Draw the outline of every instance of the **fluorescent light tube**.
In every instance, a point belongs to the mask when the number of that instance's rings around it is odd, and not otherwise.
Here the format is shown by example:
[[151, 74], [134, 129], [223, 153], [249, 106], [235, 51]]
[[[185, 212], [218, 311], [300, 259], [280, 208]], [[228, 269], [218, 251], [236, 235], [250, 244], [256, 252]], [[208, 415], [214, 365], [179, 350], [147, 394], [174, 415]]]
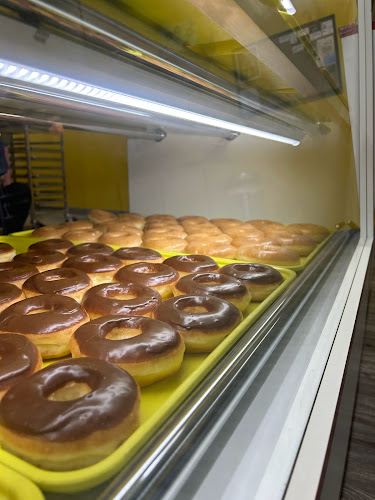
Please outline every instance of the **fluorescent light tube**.
[[[300, 144], [299, 140], [279, 135], [265, 131], [208, 116], [167, 105], [105, 89], [94, 87], [86, 83], [65, 78], [61, 76], [50, 74], [44, 71], [17, 65], [0, 59], [0, 76], [4, 76], [15, 80], [24, 81], [30, 81], [44, 87], [51, 87], [55, 89], [60, 89], [68, 93], [90, 97], [96, 100], [114, 103], [165, 116], [226, 130], [267, 139], [296, 146]], [[281, 1], [291, 3], [290, 0], [283, 0]]]
[[281, 0], [281, 3], [286, 12], [290, 15], [294, 15], [296, 12], [296, 10], [291, 0]]

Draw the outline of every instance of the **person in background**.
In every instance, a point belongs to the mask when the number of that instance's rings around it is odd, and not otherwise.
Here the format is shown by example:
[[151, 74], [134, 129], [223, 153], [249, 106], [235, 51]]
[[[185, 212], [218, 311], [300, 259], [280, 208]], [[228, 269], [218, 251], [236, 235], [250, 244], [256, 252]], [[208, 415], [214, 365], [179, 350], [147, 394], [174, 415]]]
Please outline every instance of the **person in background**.
[[0, 225], [2, 234], [8, 234], [13, 232], [22, 231], [30, 209], [31, 203], [31, 194], [28, 184], [12, 182], [10, 169], [9, 154], [9, 149], [0, 138]]

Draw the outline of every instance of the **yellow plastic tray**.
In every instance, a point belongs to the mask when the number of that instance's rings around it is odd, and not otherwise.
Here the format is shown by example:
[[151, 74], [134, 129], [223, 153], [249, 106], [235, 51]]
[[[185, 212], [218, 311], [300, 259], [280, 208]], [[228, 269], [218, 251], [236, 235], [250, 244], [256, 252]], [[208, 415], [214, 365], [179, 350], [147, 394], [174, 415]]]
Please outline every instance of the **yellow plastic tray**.
[[[147, 445], [148, 439], [168, 418], [187, 396], [216, 364], [220, 361], [229, 348], [234, 344], [271, 304], [276, 298], [280, 296], [295, 278], [296, 274], [292, 270], [277, 268], [284, 277], [284, 282], [267, 299], [260, 303], [251, 303], [244, 314], [244, 319], [238, 327], [210, 354], [185, 354], [181, 369], [177, 374], [141, 390], [141, 425], [115, 452], [96, 464], [79, 470], [59, 472], [45, 470], [34, 466], [4, 450], [0, 449], [0, 462], [28, 477], [46, 491], [63, 492], [67, 493], [80, 491], [91, 488], [107, 479], [126, 466], [134, 455], [143, 445]], [[4, 236], [0, 240], [12, 244], [18, 252], [25, 251], [30, 244], [37, 240], [33, 238], [24, 238]], [[220, 266], [230, 262], [239, 262], [220, 259], [215, 259]], [[170, 254], [163, 253], [166, 257]]]
[[0, 500], [43, 500], [44, 496], [38, 487], [33, 482], [11, 469], [1, 464], [0, 465]]

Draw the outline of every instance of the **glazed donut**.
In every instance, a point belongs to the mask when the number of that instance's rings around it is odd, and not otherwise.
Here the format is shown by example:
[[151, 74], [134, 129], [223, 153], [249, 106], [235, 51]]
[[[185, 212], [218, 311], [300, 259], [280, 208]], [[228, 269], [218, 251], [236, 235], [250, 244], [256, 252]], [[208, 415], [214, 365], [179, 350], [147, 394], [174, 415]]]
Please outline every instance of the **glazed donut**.
[[35, 266], [40, 272], [45, 271], [59, 267], [61, 267], [62, 263], [65, 261], [66, 257], [63, 253], [55, 251], [30, 250], [27, 252], [18, 254], [14, 257], [14, 261], [26, 264], [31, 264]]
[[93, 227], [93, 223], [87, 220], [79, 220], [75, 221], [67, 222], [61, 224], [61, 226], [66, 228], [66, 232], [79, 230], [92, 229]]
[[308, 223], [302, 224], [304, 223], [298, 223], [294, 224], [287, 225], [287, 230], [295, 234], [307, 236], [313, 239], [318, 243], [322, 242], [329, 234], [329, 230], [322, 226], [314, 224]]
[[187, 215], [185, 216], [179, 217], [177, 220], [181, 223], [187, 223], [185, 222], [192, 223], [196, 223], [201, 224], [199, 223], [204, 223], [208, 222], [208, 219], [205, 217], [203, 216]]
[[35, 465], [50, 470], [74, 470], [91, 465], [103, 459], [115, 450], [139, 425], [139, 415], [140, 397], [138, 385], [128, 373], [114, 365], [103, 360], [88, 358], [63, 360], [52, 364], [12, 387], [0, 402], [0, 439], [5, 449]]
[[57, 268], [37, 274], [26, 280], [23, 286], [23, 292], [27, 298], [47, 294], [56, 294], [70, 297], [80, 303], [84, 294], [92, 285], [91, 279], [82, 271], [71, 268]]
[[215, 272], [219, 270], [219, 265], [211, 258], [207, 256], [203, 255], [182, 255], [170, 257], [163, 262], [174, 269], [178, 272], [180, 277], [182, 277], [193, 273], [202, 272], [208, 273], [209, 272]]
[[226, 301], [213, 296], [197, 295], [184, 295], [174, 297], [162, 303], [155, 311], [155, 318], [169, 324], [181, 334], [185, 342], [186, 352], [198, 353], [201, 352], [211, 352], [242, 320], [242, 314], [237, 307]]
[[140, 262], [145, 262], [162, 263], [164, 260], [163, 256], [158, 252], [154, 250], [141, 247], [134, 247], [126, 248], [127, 247], [116, 250], [113, 254], [113, 256], [121, 260], [124, 266], [135, 263]]
[[245, 223], [249, 224], [262, 231], [269, 225], [273, 225], [274, 227], [278, 226], [285, 229], [285, 227], [281, 223], [269, 220], [256, 219], [254, 220], [250, 220]]
[[34, 266], [30, 264], [26, 264], [21, 262], [11, 261], [13, 262], [0, 263], [0, 283], [10, 283], [15, 285], [21, 288], [26, 279], [38, 273], [38, 269]]
[[16, 384], [24, 378], [30, 376], [34, 373], [42, 368], [42, 359], [38, 350], [35, 345], [22, 335], [10, 333], [4, 333], [0, 335], [0, 401], [4, 395], [12, 386]]
[[307, 256], [316, 248], [317, 244], [315, 240], [310, 237], [288, 233], [290, 234], [287, 236], [281, 236], [277, 237], [278, 244], [286, 248], [292, 249], [297, 252], [299, 256]]
[[50, 358], [61, 357], [69, 354], [69, 339], [74, 330], [89, 320], [88, 315], [80, 305], [72, 298], [58, 295], [40, 295], [20, 301], [10, 306], [0, 314], [0, 333], [19, 333], [24, 335], [37, 346], [43, 358]]
[[130, 233], [136, 235], [141, 236], [143, 233], [142, 229], [137, 228], [133, 226], [128, 223], [120, 222], [114, 222], [109, 222], [96, 225], [95, 228], [96, 229], [104, 233], [110, 232], [121, 232]]
[[177, 222], [177, 218], [174, 216], [166, 214], [153, 214], [146, 217], [146, 222], [147, 224], [151, 222], [165, 222], [169, 221], [173, 222]]
[[229, 227], [224, 229], [223, 232], [233, 238], [244, 237], [249, 236], [264, 237], [264, 232], [254, 227], [249, 224], [241, 224], [243, 225]]
[[279, 241], [278, 239], [274, 239], [270, 237], [264, 236], [249, 235], [247, 236], [243, 236], [236, 238], [233, 239], [231, 243], [234, 247], [238, 248], [247, 245], [256, 244], [279, 245]]
[[152, 317], [152, 313], [162, 301], [160, 294], [152, 288], [137, 284], [131, 283], [106, 283], [94, 287], [87, 291], [83, 299], [82, 304], [89, 316], [91, 320], [104, 316], [111, 315], [128, 315], [147, 316]]
[[[23, 291], [17, 286], [13, 284], [7, 283], [0, 283], [0, 313], [8, 307], [13, 304], [25, 298]], [[1, 362], [1, 357], [0, 359]], [[1, 356], [1, 352], [0, 355]]]
[[61, 238], [62, 235], [67, 231], [66, 227], [65, 227], [61, 225], [53, 225], [49, 226], [45, 226], [35, 229], [32, 233], [32, 237], [40, 237], [46, 239], [52, 239]]
[[112, 221], [116, 220], [117, 216], [114, 214], [110, 212], [104, 210], [98, 209], [92, 209], [88, 214], [88, 220], [94, 224], [99, 224], [103, 222]]
[[0, 243], [0, 263], [4, 262], [8, 262], [12, 260], [16, 254], [16, 250], [10, 244], [6, 243]]
[[279, 266], [292, 266], [299, 265], [300, 261], [299, 254], [295, 251], [278, 245], [258, 244], [253, 244], [249, 245], [246, 245], [237, 249], [237, 260], [244, 260], [256, 263], [261, 263]]
[[142, 244], [142, 237], [130, 232], [107, 232], [100, 237], [99, 240], [100, 243], [115, 245], [120, 246], [129, 246], [129, 247], [133, 246], [138, 247]]
[[205, 243], [211, 243], [215, 244], [218, 243], [223, 243], [230, 244], [232, 240], [232, 238], [228, 235], [223, 233], [221, 234], [213, 235], [202, 233], [193, 233], [195, 234], [190, 234], [186, 239], [187, 242], [191, 243], [198, 242], [198, 243], [202, 241]]
[[167, 324], [154, 319], [138, 316], [107, 316], [92, 321], [76, 330], [71, 339], [70, 344], [73, 357], [80, 357], [85, 356], [103, 359], [115, 364], [130, 373], [142, 387], [159, 381], [177, 372], [181, 366], [185, 349], [184, 343], [180, 334]]
[[70, 230], [67, 232], [63, 233], [62, 237], [69, 240], [73, 241], [90, 242], [96, 242], [100, 237], [103, 233], [102, 232], [95, 229], [78, 229], [76, 230]]
[[81, 255], [70, 257], [64, 262], [63, 267], [66, 268], [72, 268], [80, 270], [86, 273], [92, 281], [93, 285], [97, 285], [102, 283], [111, 282], [115, 274], [122, 266], [122, 261], [114, 257], [100, 254], [92, 254], [90, 255]]
[[229, 244], [223, 243], [215, 243], [203, 241], [198, 242], [190, 242], [185, 249], [186, 253], [195, 254], [204, 254], [213, 256], [218, 258], [222, 258], [233, 259], [236, 257], [237, 249], [233, 246]]
[[272, 267], [263, 264], [243, 263], [235, 263], [226, 265], [221, 268], [220, 273], [240, 280], [248, 289], [252, 297], [252, 301], [261, 301], [265, 299], [279, 286], [283, 283], [284, 279], [281, 273]]
[[67, 253], [68, 256], [92, 255], [95, 254], [100, 255], [104, 255], [108, 256], [113, 254], [114, 250], [110, 246], [100, 243], [81, 243], [70, 248]]
[[142, 229], [146, 223], [145, 219], [142, 215], [135, 213], [126, 213], [122, 214], [119, 214], [117, 218], [119, 222], [127, 222], [134, 226], [135, 227]]
[[186, 224], [183, 226], [186, 233], [189, 234], [200, 233], [204, 232], [205, 233], [214, 235], [218, 234], [222, 234], [222, 232], [219, 228], [212, 224], [208, 223], [203, 223], [201, 224]]
[[143, 241], [143, 245], [145, 248], [149, 248], [157, 250], [175, 252], [183, 252], [185, 249], [187, 244], [185, 240], [182, 238], [166, 237], [160, 236], [157, 238], [145, 238]]
[[154, 228], [145, 230], [143, 237], [146, 238], [161, 237], [166, 236], [182, 238], [186, 238], [187, 234], [183, 229], [182, 227], [178, 228], [158, 227], [160, 228]]
[[195, 273], [197, 274], [188, 275], [180, 279], [175, 286], [173, 292], [175, 296], [182, 295], [211, 295], [227, 301], [234, 305], [242, 312], [244, 311], [251, 301], [251, 295], [246, 286], [237, 279], [224, 274], [214, 273]]
[[114, 278], [116, 282], [134, 283], [139, 284], [153, 288], [159, 292], [163, 300], [167, 299], [173, 295], [172, 291], [175, 284], [179, 278], [179, 273], [172, 268], [164, 264], [158, 263], [141, 262], [125, 266], [116, 273]]
[[176, 221], [166, 220], [165, 221], [161, 220], [162, 221], [154, 220], [150, 220], [152, 221], [147, 221], [144, 230], [163, 228], [167, 228], [183, 230], [183, 226]]
[[239, 226], [243, 224], [243, 222], [237, 219], [229, 218], [217, 218], [215, 219], [211, 219], [210, 222], [215, 225], [219, 227], [220, 227], [221, 230], [223, 227], [234, 227]]
[[64, 254], [75, 245], [71, 241], [64, 239], [59, 238], [55, 239], [50, 238], [44, 241], [40, 241], [30, 245], [28, 250], [45, 251], [47, 252], [56, 251], [60, 252]]

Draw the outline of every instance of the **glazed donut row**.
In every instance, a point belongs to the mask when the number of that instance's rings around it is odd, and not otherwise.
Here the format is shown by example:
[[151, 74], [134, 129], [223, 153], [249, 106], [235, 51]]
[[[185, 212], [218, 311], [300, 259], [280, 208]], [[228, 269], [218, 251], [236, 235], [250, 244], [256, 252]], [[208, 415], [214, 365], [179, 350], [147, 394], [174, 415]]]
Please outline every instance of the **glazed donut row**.
[[[179, 371], [185, 352], [210, 352], [242, 321], [242, 314], [251, 300], [261, 300], [283, 282], [283, 276], [273, 268], [256, 264], [234, 264], [220, 268], [210, 257], [199, 255], [176, 256], [165, 260], [158, 252], [143, 248], [122, 248], [116, 251], [106, 245], [97, 243], [73, 246], [70, 242], [55, 239], [36, 243], [26, 253], [17, 255], [12, 262], [0, 263], [0, 400], [0, 440], [4, 448], [36, 465], [53, 470], [75, 469], [95, 463], [116, 449], [139, 425], [140, 386], [152, 384]], [[42, 358], [61, 357], [71, 352], [74, 359], [61, 361], [41, 370]]]
[[210, 220], [201, 216], [185, 216], [178, 218], [171, 215], [151, 215], [145, 218], [139, 214], [131, 213], [117, 216], [109, 212], [98, 210], [94, 210], [89, 213], [89, 221], [68, 222], [57, 226], [46, 226], [34, 231], [32, 235], [47, 238], [63, 238], [75, 241], [98, 242], [107, 244], [130, 247], [141, 246], [161, 251], [184, 252], [190, 254], [204, 254], [224, 258], [244, 260], [274, 265], [289, 266], [298, 265], [301, 257], [309, 255], [330, 232], [322, 226], [311, 224], [291, 224], [287, 226], [275, 221], [259, 220], [241, 221], [237, 219], [223, 218]]

